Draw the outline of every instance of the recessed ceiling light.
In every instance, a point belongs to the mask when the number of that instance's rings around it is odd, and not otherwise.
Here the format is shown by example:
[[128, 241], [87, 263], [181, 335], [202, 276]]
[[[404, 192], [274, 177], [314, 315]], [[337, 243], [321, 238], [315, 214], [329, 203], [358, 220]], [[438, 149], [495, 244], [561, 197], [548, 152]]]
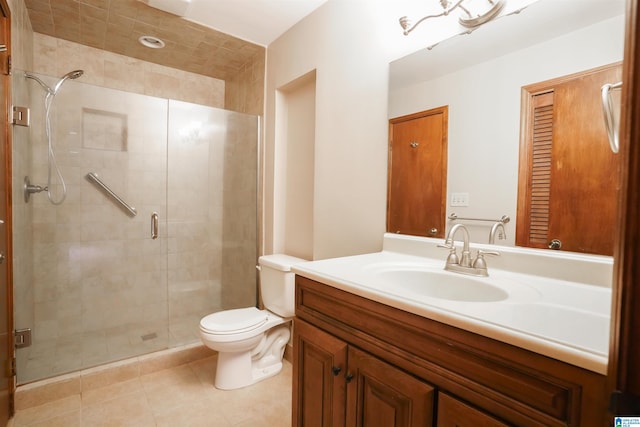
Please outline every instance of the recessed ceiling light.
[[146, 36], [141, 36], [138, 40], [141, 44], [147, 47], [157, 49], [164, 48], [165, 44], [162, 40], [156, 37], [152, 36], [144, 35]]

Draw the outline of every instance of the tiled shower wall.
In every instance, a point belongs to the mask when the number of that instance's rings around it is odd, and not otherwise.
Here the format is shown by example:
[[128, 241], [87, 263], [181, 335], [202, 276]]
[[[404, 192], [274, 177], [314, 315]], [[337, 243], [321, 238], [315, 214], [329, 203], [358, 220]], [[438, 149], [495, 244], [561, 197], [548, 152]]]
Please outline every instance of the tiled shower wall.
[[[133, 106], [142, 100], [124, 97], [105, 101], [104, 92], [93, 96], [109, 104], [91, 107], [89, 95], [80, 114], [57, 113], [82, 125], [76, 129], [62, 125], [56, 144], [65, 148], [57, 160], [70, 171], [68, 200], [58, 208], [47, 203], [45, 193], [34, 195], [31, 204], [16, 202], [14, 209], [23, 223], [15, 246], [21, 260], [36, 265], [31, 272], [26, 268], [16, 278], [17, 290], [24, 295], [16, 299], [18, 328], [33, 325], [36, 342], [43, 344], [18, 354], [20, 383], [129, 356], [126, 343], [137, 342], [140, 353], [197, 341], [197, 320], [203, 315], [219, 309], [251, 305], [255, 300], [255, 206], [244, 206], [245, 200], [256, 198], [257, 133], [256, 118], [175, 102], [173, 112], [184, 119], [166, 127], [167, 111], [150, 97], [142, 97], [150, 103], [133, 113]], [[224, 104], [225, 82], [125, 57], [34, 33], [34, 72], [57, 78], [76, 68], [86, 73], [77, 81], [124, 91], [218, 107]], [[89, 170], [96, 172], [141, 211], [139, 220], [129, 220], [83, 179]], [[21, 168], [38, 184], [46, 183], [46, 145], [42, 130], [38, 131], [31, 127], [38, 144], [24, 151], [27, 165]], [[149, 211], [168, 212], [161, 220], [162, 237], [155, 242], [130, 236], [149, 236]], [[35, 82], [29, 81], [33, 106], [38, 109], [44, 93]], [[228, 144], [212, 143], [218, 134], [229, 129]], [[154, 322], [168, 316], [171, 330], [164, 331]], [[20, 369], [29, 363], [36, 368], [20, 380]], [[74, 82], [68, 81], [59, 95], [81, 96], [69, 92]], [[133, 163], [139, 171], [119, 172], [118, 167]], [[152, 126], [153, 133], [140, 135], [137, 125]], [[13, 183], [22, 187], [22, 170]], [[118, 143], [114, 137], [125, 130], [126, 136]], [[248, 161], [252, 166], [247, 171], [238, 166]], [[23, 288], [24, 280], [31, 281], [36, 286]], [[33, 307], [21, 309], [19, 304], [28, 304], [30, 299]], [[164, 204], [165, 188], [168, 192], [169, 205]], [[167, 155], [170, 180], [166, 182]], [[210, 239], [213, 235], [224, 237], [220, 240]], [[135, 125], [123, 126], [125, 120]], [[170, 142], [167, 149], [167, 129]]]

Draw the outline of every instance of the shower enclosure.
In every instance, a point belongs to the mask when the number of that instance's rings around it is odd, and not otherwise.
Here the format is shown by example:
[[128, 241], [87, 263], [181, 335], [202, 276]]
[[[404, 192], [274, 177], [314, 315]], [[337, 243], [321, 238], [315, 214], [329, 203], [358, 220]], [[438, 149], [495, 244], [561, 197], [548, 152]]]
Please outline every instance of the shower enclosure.
[[[48, 200], [47, 189], [57, 202], [63, 188], [56, 174], [49, 185], [47, 177], [51, 162], [45, 130], [45, 108], [46, 86], [53, 88], [60, 78], [31, 74], [37, 78], [26, 78], [24, 73], [14, 71], [14, 104], [30, 108], [30, 126], [14, 125], [13, 171], [15, 328], [31, 328], [32, 345], [17, 350], [18, 380], [20, 384], [156, 351], [199, 342], [198, 326], [201, 316], [223, 309], [254, 305], [256, 300], [258, 133], [258, 117], [195, 104], [131, 93], [82, 83], [82, 77], [67, 80], [57, 91], [50, 110], [51, 145], [66, 188], [66, 199], [57, 205]], [[31, 191], [23, 192], [28, 181]]]

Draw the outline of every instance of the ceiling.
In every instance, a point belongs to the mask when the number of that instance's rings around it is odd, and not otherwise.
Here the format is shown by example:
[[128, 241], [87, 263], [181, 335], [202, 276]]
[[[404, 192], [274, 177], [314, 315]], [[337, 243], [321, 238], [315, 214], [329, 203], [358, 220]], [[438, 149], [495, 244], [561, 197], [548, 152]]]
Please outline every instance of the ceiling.
[[[147, 61], [220, 79], [227, 80], [235, 75], [258, 54], [264, 54], [266, 46], [327, 0], [147, 0], [143, 2], [139, 0], [24, 0], [35, 32]], [[183, 3], [187, 5], [184, 18], [149, 6], [146, 2], [168, 5]], [[137, 40], [144, 35], [156, 36], [166, 43], [163, 49], [152, 49], [141, 45]]]
[[[303, 18], [328, 0], [160, 0], [164, 2], [181, 1], [188, 4], [184, 17], [188, 19], [237, 37], [260, 45], [267, 46]], [[156, 0], [143, 0], [152, 5]]]

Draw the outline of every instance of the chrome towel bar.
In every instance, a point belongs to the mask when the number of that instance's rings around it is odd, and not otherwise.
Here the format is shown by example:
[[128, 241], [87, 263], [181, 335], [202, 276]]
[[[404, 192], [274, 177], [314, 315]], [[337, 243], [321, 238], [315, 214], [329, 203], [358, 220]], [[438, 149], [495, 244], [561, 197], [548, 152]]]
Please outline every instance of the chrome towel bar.
[[90, 172], [85, 176], [88, 181], [94, 184], [106, 194], [112, 198], [116, 202], [132, 217], [136, 217], [137, 213], [136, 209], [128, 204], [116, 194], [105, 184], [101, 181], [96, 173]]
[[472, 218], [468, 218], [458, 217], [455, 213], [451, 213], [448, 217], [449, 220], [454, 221], [456, 220], [477, 221], [499, 222], [503, 224], [506, 224], [510, 222], [510, 218], [508, 215], [504, 215], [499, 219], [492, 219]]

